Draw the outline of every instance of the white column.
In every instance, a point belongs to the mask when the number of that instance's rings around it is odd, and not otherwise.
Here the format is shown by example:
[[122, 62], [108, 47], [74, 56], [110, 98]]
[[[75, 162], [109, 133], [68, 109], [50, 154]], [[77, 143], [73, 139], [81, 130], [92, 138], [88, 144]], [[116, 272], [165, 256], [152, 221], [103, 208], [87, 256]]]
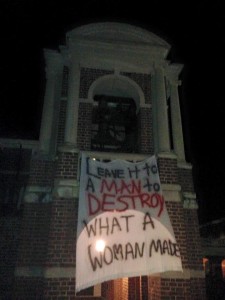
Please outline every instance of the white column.
[[170, 88], [171, 108], [172, 130], [174, 149], [174, 150], [178, 158], [178, 161], [185, 161], [185, 155], [184, 146], [183, 135], [182, 124], [180, 107], [178, 89], [178, 82], [176, 81], [171, 81], [170, 84]]
[[80, 77], [80, 69], [78, 64], [73, 62], [72, 63], [71, 67], [70, 65], [69, 74], [69, 81], [68, 92], [67, 109], [66, 116], [65, 137], [65, 143], [68, 145], [75, 146], [73, 147], [77, 148], [77, 135], [78, 119], [79, 99]]
[[40, 140], [39, 148], [41, 152], [48, 154], [50, 149], [51, 139], [52, 133], [53, 119], [55, 99], [57, 80], [57, 76], [62, 69], [62, 63], [61, 56], [58, 52], [46, 49], [44, 53], [46, 62], [46, 84], [44, 100], [42, 114], [41, 126], [40, 131], [40, 136], [39, 140]]
[[157, 66], [155, 70], [155, 94], [156, 114], [157, 128], [158, 152], [170, 152], [169, 130], [168, 117], [167, 107], [166, 96], [166, 91], [164, 73], [162, 67]]
[[157, 122], [157, 108], [156, 103], [155, 82], [155, 76], [153, 72], [151, 75], [151, 92], [152, 110], [152, 117], [153, 131], [153, 135], [154, 149], [155, 153], [158, 153], [158, 139], [157, 135], [158, 131]]

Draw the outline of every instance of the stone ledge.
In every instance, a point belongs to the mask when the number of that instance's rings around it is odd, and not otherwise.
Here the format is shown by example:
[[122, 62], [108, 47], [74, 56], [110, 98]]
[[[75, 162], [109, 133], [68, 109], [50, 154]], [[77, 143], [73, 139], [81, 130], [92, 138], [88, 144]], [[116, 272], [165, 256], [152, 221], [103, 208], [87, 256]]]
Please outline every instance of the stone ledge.
[[48, 267], [46, 268], [38, 266], [28, 266], [24, 267], [16, 267], [14, 275], [17, 277], [34, 277], [53, 278], [74, 278], [75, 276], [75, 267]]
[[162, 275], [158, 274], [156, 275], [164, 279], [182, 279], [199, 278], [205, 278], [205, 274], [204, 271], [200, 270], [188, 269], [184, 269], [183, 272], [175, 271], [168, 271], [161, 274]]
[[179, 169], [183, 169], [192, 170], [193, 167], [192, 164], [185, 162], [178, 162], [177, 166], [178, 166]]
[[79, 150], [76, 146], [77, 145], [71, 144], [66, 144], [66, 143], [63, 145], [58, 147], [57, 150], [58, 152], [73, 153], [77, 153], [81, 152]]
[[173, 159], [177, 159], [177, 155], [175, 153], [171, 152], [160, 152], [156, 154], [156, 157], [159, 158], [164, 158]]
[[26, 188], [23, 200], [24, 203], [48, 203], [52, 202], [52, 188], [48, 186], [31, 185]]
[[77, 198], [79, 193], [79, 183], [77, 180], [73, 179], [56, 179], [54, 183], [54, 189], [53, 194], [55, 197], [64, 198]]
[[184, 192], [183, 195], [183, 208], [188, 209], [198, 209], [198, 205], [196, 199], [196, 194], [194, 193], [188, 192]]
[[91, 296], [85, 295], [87, 296], [75, 296], [75, 300], [88, 300], [86, 299], [90, 300], [88, 299], [93, 300], [102, 300], [107, 299], [101, 296]]
[[181, 186], [176, 184], [163, 184], [161, 185], [162, 189], [163, 195], [165, 199], [165, 201], [172, 202], [181, 202]]
[[[75, 267], [47, 267], [47, 268], [36, 266], [28, 266], [26, 267], [17, 267], [15, 270], [15, 276], [18, 277], [34, 277], [55, 278], [71, 278], [75, 277]], [[205, 278], [205, 274], [203, 270], [185, 269], [184, 268], [183, 272], [179, 271], [169, 271], [159, 274], [161, 273], [153, 274], [152, 274], [148, 276], [158, 277], [166, 279], [180, 279], [201, 278]]]

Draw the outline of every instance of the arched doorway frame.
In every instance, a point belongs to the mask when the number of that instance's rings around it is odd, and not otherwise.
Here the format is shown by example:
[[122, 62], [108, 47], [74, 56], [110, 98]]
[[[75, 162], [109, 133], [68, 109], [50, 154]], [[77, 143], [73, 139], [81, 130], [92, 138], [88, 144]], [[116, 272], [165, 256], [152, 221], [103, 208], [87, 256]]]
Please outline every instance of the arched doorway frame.
[[[104, 93], [109, 95], [110, 96], [121, 96], [133, 98], [136, 104], [137, 110], [138, 111], [140, 107], [144, 106], [145, 102], [145, 97], [143, 92], [140, 86], [135, 82], [131, 79], [123, 75], [115, 74], [108, 74], [110, 75], [106, 75], [102, 76], [94, 81], [91, 85], [88, 92], [88, 99], [90, 102], [94, 102], [94, 96], [98, 93]], [[111, 91], [110, 88], [110, 84], [111, 86]], [[121, 91], [121, 94], [118, 93]], [[114, 87], [113, 89], [113, 85], [114, 83]]]

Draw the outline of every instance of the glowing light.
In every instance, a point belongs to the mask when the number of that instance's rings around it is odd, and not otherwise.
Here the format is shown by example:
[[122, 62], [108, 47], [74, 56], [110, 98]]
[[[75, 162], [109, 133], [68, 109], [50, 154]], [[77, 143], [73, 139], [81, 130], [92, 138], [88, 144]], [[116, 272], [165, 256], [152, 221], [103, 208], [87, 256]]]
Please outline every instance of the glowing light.
[[203, 258], [203, 264], [204, 270], [207, 274], [208, 269], [208, 265], [209, 261], [207, 258]]
[[96, 251], [101, 252], [103, 252], [105, 248], [105, 241], [101, 240], [98, 240], [96, 243], [95, 247]]
[[225, 278], [225, 258], [222, 262], [222, 268], [223, 278]]

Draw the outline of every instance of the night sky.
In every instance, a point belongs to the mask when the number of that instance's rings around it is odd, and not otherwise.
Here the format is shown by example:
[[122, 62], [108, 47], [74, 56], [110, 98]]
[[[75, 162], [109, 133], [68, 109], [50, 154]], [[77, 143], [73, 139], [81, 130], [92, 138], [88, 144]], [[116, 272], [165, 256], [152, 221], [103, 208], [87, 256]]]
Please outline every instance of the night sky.
[[183, 82], [181, 93], [181, 105], [183, 118], [187, 160], [193, 164], [194, 181], [200, 207], [200, 222], [205, 222], [220, 218], [225, 216], [225, 105], [225, 13], [222, 7], [222, 1], [178, 1], [141, 1], [134, 2], [111, 0], [100, 1], [96, 0], [82, 1], [75, 1], [2, 0], [0, 5], [1, 39], [1, 61], [0, 65], [1, 79], [0, 97], [1, 101], [0, 118], [0, 137], [38, 139], [39, 133], [45, 83], [45, 76], [43, 54], [43, 48], [57, 49], [58, 46], [65, 43], [64, 39], [66, 32], [78, 26], [93, 22], [100, 22], [109, 21], [124, 22], [147, 29], [164, 39], [173, 47], [168, 59], [172, 62], [185, 64], [181, 78]]

